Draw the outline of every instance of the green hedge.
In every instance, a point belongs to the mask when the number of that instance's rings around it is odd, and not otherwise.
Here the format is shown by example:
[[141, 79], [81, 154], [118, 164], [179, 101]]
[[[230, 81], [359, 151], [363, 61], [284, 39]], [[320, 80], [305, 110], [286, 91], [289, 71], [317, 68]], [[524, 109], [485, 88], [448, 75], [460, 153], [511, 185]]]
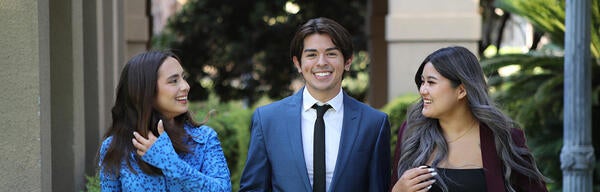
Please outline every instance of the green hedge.
[[[195, 112], [195, 120], [202, 121], [210, 111], [214, 111], [206, 124], [215, 130], [218, 134], [227, 162], [231, 175], [232, 191], [238, 191], [240, 178], [245, 164], [250, 136], [250, 127], [251, 115], [256, 107], [246, 107], [243, 102], [237, 101], [233, 101], [225, 103], [220, 102], [216, 96], [212, 96], [205, 102], [194, 103], [190, 106], [190, 110]], [[257, 106], [263, 105], [271, 102], [270, 100], [263, 98], [257, 102]]]
[[97, 172], [95, 176], [85, 176], [86, 178], [86, 191], [89, 192], [101, 192], [100, 187], [100, 185], [99, 176]]
[[[419, 99], [419, 95], [415, 94], [407, 94], [398, 97], [389, 102], [383, 107], [382, 106], [381, 111], [385, 112], [389, 116], [389, 120], [391, 125], [391, 147], [392, 155], [393, 157], [395, 147], [397, 142], [397, 134], [398, 130], [402, 123], [405, 119], [408, 108]], [[391, 163], [396, 163], [395, 161]]]
[[[517, 121], [524, 130], [527, 137], [527, 144], [534, 154], [536, 162], [543, 174], [555, 181], [547, 183], [548, 189], [553, 192], [562, 190], [562, 174], [560, 156], [564, 138], [563, 116], [564, 82], [564, 59], [565, 19], [566, 1], [544, 0], [498, 0], [493, 3], [496, 7], [528, 19], [538, 32], [542, 33], [552, 41], [542, 47], [522, 54], [509, 54], [483, 57], [481, 61], [484, 71], [488, 76], [488, 82], [493, 97], [509, 115]], [[597, 155], [600, 150], [600, 131], [596, 128], [600, 127], [600, 58], [600, 0], [591, 0], [590, 32], [591, 74], [591, 103], [591, 130], [592, 144]], [[596, 165], [593, 180], [593, 191], [600, 191], [600, 167]], [[516, 72], [505, 76], [499, 75], [499, 70], [507, 66], [519, 68]], [[600, 159], [596, 155], [595, 163], [600, 165]]]

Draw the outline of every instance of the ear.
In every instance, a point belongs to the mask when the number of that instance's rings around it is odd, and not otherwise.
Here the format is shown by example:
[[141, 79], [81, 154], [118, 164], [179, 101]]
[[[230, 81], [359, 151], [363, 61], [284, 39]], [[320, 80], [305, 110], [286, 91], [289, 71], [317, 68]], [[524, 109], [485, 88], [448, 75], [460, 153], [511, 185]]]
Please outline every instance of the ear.
[[460, 84], [456, 89], [456, 90], [458, 94], [458, 98], [459, 100], [465, 98], [467, 96], [467, 92], [464, 86], [464, 84]]
[[298, 73], [302, 73], [301, 68], [300, 62], [299, 62], [297, 57], [295, 56], [294, 55], [292, 59], [294, 64], [294, 65], [296, 68], [298, 72]]
[[350, 69], [351, 64], [353, 60], [353, 55], [347, 60], [346, 61], [344, 65], [344, 67], [345, 71], [349, 71]]
[[456, 87], [456, 91], [458, 94], [458, 99], [460, 100], [466, 97], [467, 97], [467, 89], [465, 89], [465, 85], [461, 83], [461, 84], [457, 86], [459, 87]]

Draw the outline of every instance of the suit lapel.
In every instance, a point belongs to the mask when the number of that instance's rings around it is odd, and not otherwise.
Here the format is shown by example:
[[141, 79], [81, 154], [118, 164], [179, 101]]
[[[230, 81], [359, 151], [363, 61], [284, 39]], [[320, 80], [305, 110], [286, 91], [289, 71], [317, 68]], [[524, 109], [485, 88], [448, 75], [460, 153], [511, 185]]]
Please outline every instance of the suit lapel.
[[361, 114], [361, 111], [357, 104], [355, 100], [349, 96], [344, 92], [343, 99], [344, 113], [340, 143], [337, 159], [336, 165], [330, 188], [331, 191], [335, 191], [335, 187], [343, 171], [346, 170], [347, 162], [350, 157], [352, 151], [354, 147], [355, 141], [359, 133], [359, 122]]
[[303, 182], [305, 186], [308, 190], [312, 190], [309, 179], [303, 150], [301, 123], [302, 101], [302, 97], [303, 89], [300, 89], [297, 93], [293, 95], [289, 103], [288, 102], [289, 107], [285, 107], [283, 113], [287, 117], [282, 119], [284, 126], [287, 126], [286, 130], [289, 141], [290, 150], [291, 154], [287, 154], [295, 157], [293, 164], [296, 169], [298, 173], [301, 173]]

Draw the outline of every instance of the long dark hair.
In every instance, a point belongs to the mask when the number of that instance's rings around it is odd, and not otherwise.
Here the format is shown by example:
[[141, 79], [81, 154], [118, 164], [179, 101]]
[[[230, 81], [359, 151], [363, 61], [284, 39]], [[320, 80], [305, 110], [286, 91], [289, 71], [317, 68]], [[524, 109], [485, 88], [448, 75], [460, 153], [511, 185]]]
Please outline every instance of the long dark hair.
[[[122, 161], [125, 161], [128, 167], [132, 172], [136, 173], [130, 164], [135, 161], [145, 174], [161, 175], [163, 173], [159, 169], [142, 161], [137, 155], [134, 160], [130, 154], [135, 154], [136, 150], [132, 143], [133, 133], [135, 131], [147, 138], [148, 132], [151, 132], [158, 137], [157, 123], [162, 118], [160, 113], [156, 109], [155, 104], [157, 89], [158, 69], [167, 58], [171, 57], [180, 60], [173, 53], [164, 51], [151, 51], [140, 53], [129, 60], [122, 71], [117, 89], [116, 101], [112, 109], [112, 124], [105, 135], [105, 139], [112, 136], [112, 141], [103, 159], [102, 166], [111, 173], [118, 175]], [[166, 133], [168, 133], [174, 148], [177, 153], [189, 153], [189, 149], [184, 143], [185, 139], [189, 139], [189, 136], [183, 128], [184, 123], [188, 123], [194, 126], [200, 125], [192, 120], [191, 113], [187, 112], [174, 118], [174, 124], [169, 124], [163, 120]]]
[[[493, 133], [495, 145], [499, 157], [503, 164], [504, 177], [506, 190], [515, 191], [511, 183], [513, 170], [539, 182], [547, 180], [537, 168], [531, 152], [525, 148], [517, 146], [511, 136], [511, 128], [519, 128], [518, 124], [496, 107], [494, 102], [489, 96], [484, 74], [476, 57], [467, 49], [463, 47], [446, 47], [433, 52], [423, 61], [415, 75], [415, 83], [419, 89], [422, 82], [421, 76], [425, 65], [430, 62], [440, 74], [451, 81], [453, 88], [463, 84], [467, 92], [468, 105], [474, 117], [480, 122], [488, 126]], [[409, 169], [425, 164], [433, 156], [432, 166], [436, 167], [448, 154], [448, 145], [443, 136], [438, 120], [426, 117], [422, 114], [423, 100], [421, 99], [409, 109], [406, 128], [402, 140], [401, 156], [398, 165], [398, 175]], [[442, 178], [438, 180], [445, 192], [447, 188]]]

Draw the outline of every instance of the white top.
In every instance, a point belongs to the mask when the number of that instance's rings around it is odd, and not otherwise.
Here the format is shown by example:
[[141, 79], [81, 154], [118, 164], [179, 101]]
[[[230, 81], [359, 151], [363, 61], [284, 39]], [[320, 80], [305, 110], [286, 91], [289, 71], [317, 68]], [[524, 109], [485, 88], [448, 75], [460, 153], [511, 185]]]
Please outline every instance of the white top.
[[313, 185], [314, 166], [313, 165], [314, 125], [317, 117], [316, 110], [311, 107], [316, 103], [319, 105], [328, 104], [332, 106], [324, 115], [325, 129], [325, 151], [326, 173], [326, 189], [329, 189], [335, 168], [340, 143], [343, 119], [343, 94], [342, 90], [333, 98], [325, 103], [321, 103], [311, 96], [306, 87], [303, 92], [303, 106], [301, 126], [302, 132], [303, 151], [304, 153], [305, 161], [311, 186]]

